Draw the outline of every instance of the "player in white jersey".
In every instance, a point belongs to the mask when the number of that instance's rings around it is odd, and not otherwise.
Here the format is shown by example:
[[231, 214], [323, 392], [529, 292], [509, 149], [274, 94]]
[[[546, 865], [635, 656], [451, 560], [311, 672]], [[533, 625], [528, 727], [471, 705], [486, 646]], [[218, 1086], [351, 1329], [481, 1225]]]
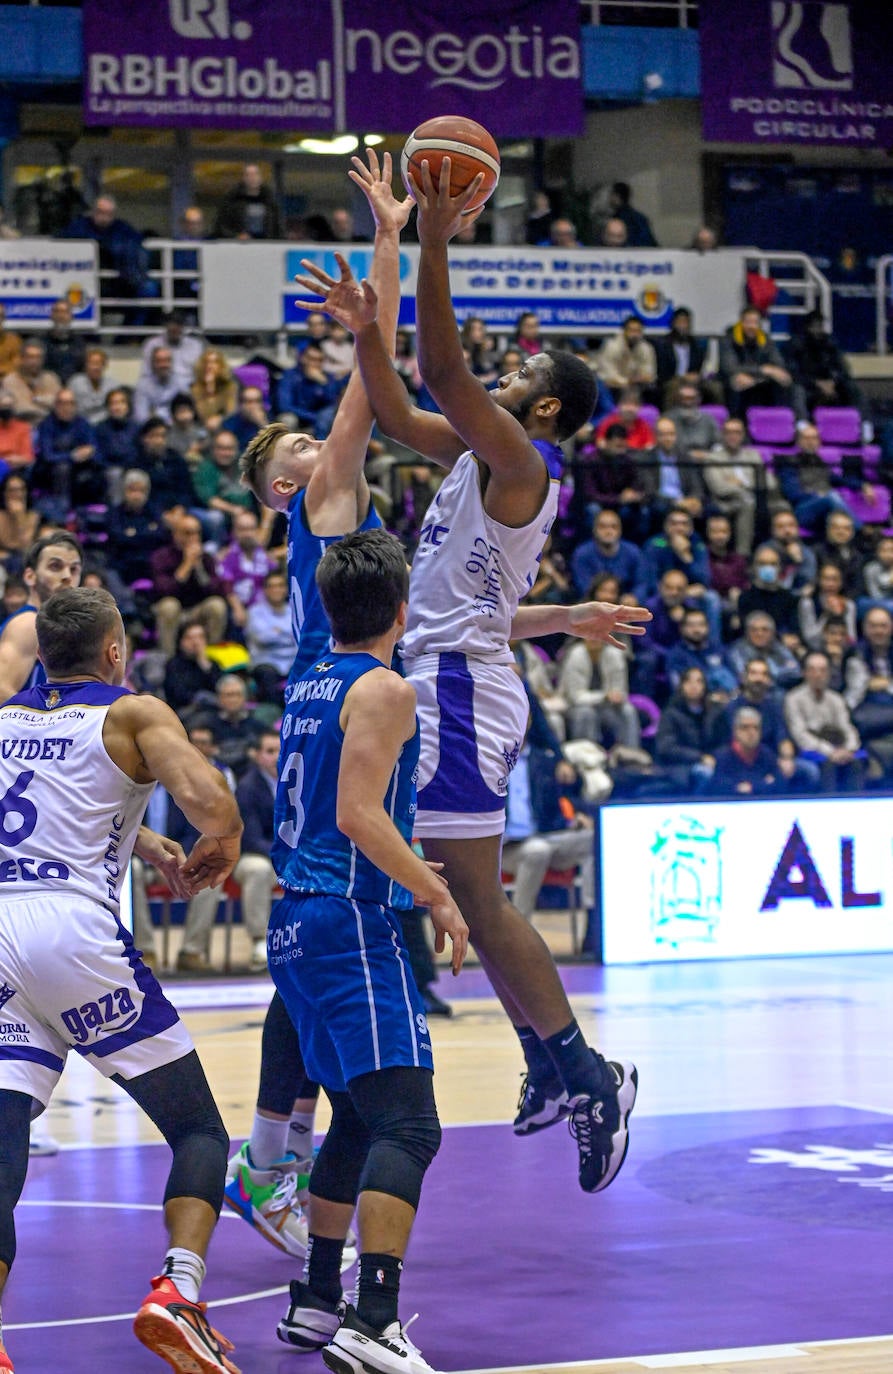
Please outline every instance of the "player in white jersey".
[[[235, 1369], [225, 1354], [232, 1346], [212, 1330], [198, 1301], [205, 1255], [222, 1199], [228, 1139], [190, 1037], [119, 920], [119, 890], [140, 830], [141, 816], [156, 779], [166, 787], [201, 834], [179, 877], [186, 892], [223, 882], [238, 858], [241, 824], [236, 803], [221, 777], [188, 742], [183, 726], [165, 703], [124, 689], [125, 630], [114, 600], [105, 590], [68, 588], [49, 596], [36, 615], [36, 633], [47, 680], [17, 693], [0, 710], [0, 1293], [15, 1256], [14, 1212], [27, 1172], [29, 1118], [45, 1108], [72, 1049], [122, 1086], [159, 1129], [174, 1153], [163, 1207], [171, 1244], [134, 1327], [140, 1340], [183, 1374]], [[0, 1370], [13, 1370], [0, 1341]], [[151, 861], [152, 842], [140, 846]]]
[[523, 1134], [567, 1116], [578, 1145], [580, 1185], [586, 1191], [600, 1191], [617, 1175], [628, 1146], [627, 1121], [637, 1093], [635, 1066], [606, 1060], [586, 1045], [544, 941], [507, 900], [499, 876], [507, 776], [520, 752], [527, 721], [527, 701], [512, 666], [508, 638], [575, 631], [574, 618], [585, 617], [588, 636], [613, 642], [616, 632], [641, 633], [647, 610], [591, 603], [587, 608], [518, 607], [521, 597], [532, 586], [541, 552], [555, 516], [561, 455], [558, 445], [590, 418], [596, 394], [592, 372], [570, 353], [540, 353], [500, 380], [496, 393], [487, 393], [465, 366], [450, 294], [447, 248], [450, 238], [475, 215], [464, 215], [479, 178], [460, 197], [450, 198], [447, 159], [436, 192], [426, 164], [415, 186], [421, 249], [417, 290], [417, 350], [422, 377], [442, 412], [441, 416], [414, 409], [382, 343], [369, 288], [360, 290], [342, 266], [340, 283], [314, 269], [310, 277], [329, 293], [323, 307], [353, 329], [364, 384], [383, 432], [450, 470], [426, 517], [413, 567], [404, 655], [407, 676], [416, 689], [422, 738], [416, 830], [428, 859], [443, 862], [454, 895], [470, 926], [472, 942], [520, 1038], [529, 1069], [515, 1129]]

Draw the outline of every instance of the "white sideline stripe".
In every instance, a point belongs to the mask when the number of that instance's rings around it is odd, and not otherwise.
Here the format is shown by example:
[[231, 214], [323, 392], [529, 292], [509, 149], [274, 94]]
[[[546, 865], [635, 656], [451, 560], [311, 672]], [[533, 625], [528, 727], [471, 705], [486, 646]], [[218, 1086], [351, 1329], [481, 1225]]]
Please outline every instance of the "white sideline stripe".
[[[12, 1323], [4, 1322], [4, 1331], [34, 1330], [110, 1323], [133, 1320], [137, 1312], [128, 1312], [92, 1317], [87, 1317], [25, 1323]], [[283, 1295], [289, 1293], [289, 1286], [279, 1287], [243, 1294], [228, 1298], [215, 1300], [208, 1302], [208, 1309], [226, 1306]]]
[[[694, 1365], [708, 1366], [721, 1364], [742, 1363], [759, 1359], [767, 1360], [810, 1356], [810, 1350], [796, 1345], [767, 1346], [644, 1356], [624, 1356], [598, 1360], [582, 1360], [549, 1364], [544, 1362], [532, 1365], [480, 1368], [456, 1371], [457, 1374], [550, 1374], [555, 1371], [627, 1366], [650, 1369], [671, 1369]], [[887, 1342], [893, 1339], [892, 1335], [817, 1341], [807, 1341], [802, 1344], [811, 1348], [831, 1348]]]
[[849, 1110], [853, 1110], [887, 1116], [893, 1116], [893, 1108], [868, 1105], [852, 1102], [840, 1101], [832, 1104], [831, 1105]]

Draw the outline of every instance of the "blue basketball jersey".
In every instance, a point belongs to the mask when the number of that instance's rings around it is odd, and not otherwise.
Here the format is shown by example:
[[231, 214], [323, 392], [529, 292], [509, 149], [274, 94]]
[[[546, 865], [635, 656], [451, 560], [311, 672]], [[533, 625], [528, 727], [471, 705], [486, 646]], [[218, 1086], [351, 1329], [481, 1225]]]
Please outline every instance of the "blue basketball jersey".
[[[413, 895], [374, 866], [348, 837], [339, 830], [336, 820], [337, 787], [344, 736], [338, 719], [349, 689], [365, 674], [383, 666], [378, 659], [366, 653], [330, 653], [287, 688], [274, 819], [274, 838], [271, 857], [278, 880], [288, 892], [335, 895], [397, 908], [410, 908]], [[418, 724], [413, 737], [403, 746], [383, 800], [383, 807], [409, 844], [416, 807], [416, 784], [419, 750]]]
[[[288, 683], [294, 683], [331, 648], [330, 628], [316, 587], [315, 576], [317, 566], [329, 546], [339, 541], [344, 535], [325, 536], [315, 535], [308, 527], [305, 506], [305, 490], [301, 489], [293, 498], [288, 509], [288, 543], [287, 564], [293, 635], [297, 648]], [[371, 500], [367, 516], [357, 529], [363, 531], [380, 527], [382, 522]]]

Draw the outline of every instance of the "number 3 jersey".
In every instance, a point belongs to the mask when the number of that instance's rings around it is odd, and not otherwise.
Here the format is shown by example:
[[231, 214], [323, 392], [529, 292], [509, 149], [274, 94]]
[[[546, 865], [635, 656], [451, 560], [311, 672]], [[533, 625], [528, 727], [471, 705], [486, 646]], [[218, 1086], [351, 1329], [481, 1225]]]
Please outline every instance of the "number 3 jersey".
[[[271, 859], [279, 882], [288, 892], [333, 895], [401, 909], [413, 906], [412, 895], [371, 863], [336, 824], [337, 792], [344, 734], [338, 719], [350, 688], [366, 673], [383, 667], [380, 660], [367, 653], [332, 653], [318, 660], [299, 680], [288, 685], [281, 732], [281, 746]], [[381, 804], [405, 840], [410, 844], [416, 807], [416, 781], [419, 751], [419, 727], [402, 748]]]
[[109, 707], [128, 690], [95, 682], [43, 683], [18, 693], [0, 708], [0, 900], [59, 891], [96, 900], [118, 916], [120, 889], [153, 784], [138, 784], [121, 771], [108, 755], [103, 740], [103, 727]]

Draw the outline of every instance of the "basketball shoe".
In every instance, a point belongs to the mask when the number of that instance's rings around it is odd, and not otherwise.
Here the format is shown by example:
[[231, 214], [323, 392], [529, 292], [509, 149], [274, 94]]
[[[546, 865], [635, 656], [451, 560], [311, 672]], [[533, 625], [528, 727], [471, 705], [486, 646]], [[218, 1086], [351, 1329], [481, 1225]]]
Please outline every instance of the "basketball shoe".
[[211, 1374], [222, 1370], [229, 1374], [240, 1374], [239, 1369], [226, 1357], [234, 1347], [230, 1342], [211, 1327], [205, 1315], [206, 1304], [186, 1301], [169, 1278], [156, 1277], [152, 1279], [152, 1290], [144, 1300], [134, 1320], [134, 1333], [143, 1344], [168, 1363], [177, 1374]]
[[602, 1066], [608, 1081], [598, 1096], [577, 1095], [569, 1101], [569, 1131], [577, 1142], [579, 1158], [579, 1184], [587, 1193], [601, 1191], [611, 1183], [623, 1164], [628, 1148], [628, 1120], [636, 1100], [638, 1077], [635, 1065], [602, 1060]]
[[290, 1305], [287, 1314], [277, 1325], [277, 1335], [280, 1340], [300, 1350], [307, 1352], [322, 1350], [331, 1340], [340, 1325], [346, 1310], [346, 1304], [343, 1300], [336, 1304], [332, 1304], [317, 1296], [302, 1281], [294, 1280], [290, 1283]]
[[532, 1080], [528, 1072], [523, 1077], [517, 1112], [513, 1125], [515, 1134], [520, 1135], [532, 1134], [555, 1124], [569, 1114], [568, 1095], [560, 1080], [556, 1078], [541, 1083]]
[[[228, 1162], [224, 1202], [277, 1248], [298, 1259], [306, 1257], [308, 1234], [307, 1215], [301, 1203], [302, 1198], [309, 1200], [309, 1174], [313, 1158], [300, 1161], [290, 1152], [267, 1169], [260, 1169], [251, 1164], [248, 1141]], [[351, 1229], [345, 1243], [341, 1267], [342, 1273], [357, 1262], [356, 1233]]]
[[406, 1334], [406, 1330], [416, 1318], [411, 1318], [404, 1327], [397, 1321], [392, 1322], [380, 1332], [360, 1319], [353, 1306], [348, 1305], [342, 1322], [329, 1343], [322, 1351], [322, 1358], [333, 1374], [436, 1374]]

